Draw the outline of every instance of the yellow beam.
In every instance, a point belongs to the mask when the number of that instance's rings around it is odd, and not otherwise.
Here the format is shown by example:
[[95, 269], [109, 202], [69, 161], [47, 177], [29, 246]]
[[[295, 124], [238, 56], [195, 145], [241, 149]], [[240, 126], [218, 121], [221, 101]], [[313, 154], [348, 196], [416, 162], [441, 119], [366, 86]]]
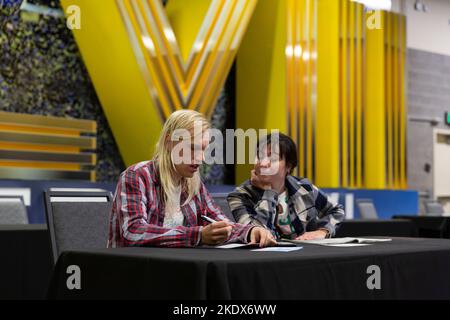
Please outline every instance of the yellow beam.
[[407, 100], [406, 87], [406, 62], [405, 64], [406, 56], [406, 17], [401, 15], [399, 18], [399, 39], [400, 52], [399, 73], [400, 78], [399, 82], [400, 112], [400, 186], [403, 190], [407, 188], [406, 171], [406, 123], [407, 105], [406, 98]]
[[75, 136], [80, 136], [81, 132], [76, 130], [68, 130], [52, 128], [46, 128], [36, 127], [21, 125], [10, 124], [6, 125], [0, 123], [0, 130], [3, 131], [17, 132], [30, 133], [46, 134], [53, 135], [58, 135]]
[[315, 165], [314, 160], [315, 156], [314, 145], [314, 137], [316, 134], [316, 122], [314, 118], [314, 114], [316, 111], [316, 105], [314, 105], [313, 96], [315, 92], [315, 85], [313, 80], [316, 76], [317, 42], [315, 34], [316, 30], [314, 28], [316, 20], [315, 15], [317, 8], [317, 2], [312, 0], [307, 0], [305, 12], [306, 17], [305, 26], [305, 33], [307, 36], [304, 47], [308, 50], [304, 53], [303, 60], [305, 61], [306, 69], [306, 84], [305, 97], [300, 97], [300, 99], [306, 100], [306, 124], [307, 128], [306, 133], [306, 177], [315, 181], [314, 172]]
[[395, 14], [393, 16], [393, 25], [394, 29], [393, 38], [393, 56], [395, 63], [393, 70], [394, 74], [393, 80], [395, 84], [393, 88], [395, 95], [394, 106], [394, 126], [393, 131], [395, 132], [394, 143], [394, 167], [393, 165], [394, 173], [394, 184], [393, 188], [398, 189], [400, 188], [400, 121], [400, 78], [399, 74], [400, 64], [400, 58], [399, 35], [399, 15]]
[[66, 146], [48, 145], [39, 145], [31, 143], [23, 143], [3, 142], [0, 141], [0, 150], [10, 150], [33, 151], [44, 151], [60, 153], [79, 153], [81, 150], [77, 147]]
[[394, 122], [393, 118], [394, 114], [395, 97], [393, 77], [394, 71], [393, 73], [394, 65], [396, 62], [393, 56], [393, 40], [392, 36], [395, 29], [393, 26], [393, 15], [389, 13], [386, 13], [386, 23], [385, 34], [386, 38], [385, 51], [386, 62], [385, 65], [386, 79], [385, 83], [386, 93], [385, 111], [386, 115], [386, 128], [387, 133], [386, 137], [387, 149], [387, 181], [386, 186], [389, 188], [393, 188], [394, 174], [393, 138], [394, 132], [393, 133]]
[[348, 2], [345, 0], [340, 1], [340, 73], [340, 79], [339, 83], [340, 93], [340, 133], [341, 149], [340, 153], [341, 155], [340, 159], [341, 165], [341, 186], [345, 188], [348, 186], [348, 145], [347, 141], [348, 135], [348, 82], [348, 56], [347, 58], [348, 50], [348, 10]]
[[365, 87], [363, 83], [363, 38], [364, 22], [365, 24], [364, 14], [362, 5], [357, 5], [356, 9], [356, 74], [355, 78], [356, 84], [356, 98], [355, 107], [356, 111], [355, 118], [356, 123], [355, 127], [356, 135], [356, 182], [355, 187], [359, 188], [363, 187], [363, 178], [362, 163], [363, 159], [362, 142], [362, 111], [364, 100], [364, 93]]
[[338, 85], [339, 81], [339, 7], [341, 0], [323, 0], [318, 2], [317, 57], [318, 55], [317, 68], [317, 111], [316, 116], [318, 120], [316, 122], [316, 152], [315, 183], [322, 187], [340, 187], [339, 174], [339, 154], [340, 150], [339, 139], [339, 89]]
[[52, 162], [48, 162], [26, 161], [12, 161], [0, 160], [0, 167], [17, 167], [26, 168], [41, 169], [64, 170], [70, 170], [77, 171], [81, 170], [81, 166], [77, 164], [68, 163]]
[[0, 125], [15, 125], [32, 129], [52, 129], [73, 132], [71, 131], [91, 133], [96, 133], [97, 125], [95, 121], [90, 120], [66, 118], [61, 117], [47, 116], [46, 116], [0, 111]]
[[[364, 125], [364, 168], [365, 188], [378, 189], [385, 188], [386, 184], [386, 163], [385, 114], [385, 56], [384, 52], [385, 36], [384, 30], [386, 15], [382, 11], [380, 15], [381, 23], [381, 29], [374, 28], [370, 29], [366, 28], [366, 53], [365, 100], [364, 117], [363, 121]], [[372, 13], [367, 14], [372, 16]]]
[[355, 159], [356, 155], [355, 144], [355, 118], [356, 112], [355, 108], [356, 100], [356, 86], [358, 85], [355, 81], [356, 65], [357, 63], [355, 58], [356, 52], [356, 47], [355, 45], [357, 41], [356, 34], [356, 3], [350, 1], [349, 6], [349, 15], [348, 19], [349, 35], [349, 95], [349, 106], [348, 104], [349, 112], [349, 187], [355, 187]]

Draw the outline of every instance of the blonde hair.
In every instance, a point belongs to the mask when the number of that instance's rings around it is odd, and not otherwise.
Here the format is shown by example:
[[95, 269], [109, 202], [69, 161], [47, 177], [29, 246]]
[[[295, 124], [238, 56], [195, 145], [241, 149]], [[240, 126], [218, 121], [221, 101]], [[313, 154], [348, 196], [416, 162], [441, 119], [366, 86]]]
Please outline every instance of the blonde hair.
[[164, 125], [158, 141], [156, 145], [155, 151], [153, 159], [159, 172], [160, 181], [163, 189], [162, 195], [164, 203], [170, 202], [178, 186], [189, 194], [183, 205], [191, 201], [198, 192], [201, 184], [200, 175], [197, 170], [192, 178], [181, 178], [181, 185], [177, 183], [176, 179], [177, 175], [172, 159], [171, 152], [172, 151], [171, 144], [172, 133], [178, 129], [184, 129], [192, 132], [193, 135], [195, 125], [201, 124], [202, 130], [206, 130], [210, 128], [210, 124], [201, 113], [191, 110], [179, 110], [172, 113], [166, 121]]

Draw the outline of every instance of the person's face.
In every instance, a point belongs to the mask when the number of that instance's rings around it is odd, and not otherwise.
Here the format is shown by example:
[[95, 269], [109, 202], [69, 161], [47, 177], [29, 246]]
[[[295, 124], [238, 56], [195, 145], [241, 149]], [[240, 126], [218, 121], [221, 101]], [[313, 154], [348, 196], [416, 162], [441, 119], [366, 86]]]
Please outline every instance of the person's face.
[[[182, 177], [187, 178], [192, 178], [198, 170], [200, 165], [204, 160], [204, 153], [209, 143], [210, 138], [208, 132], [203, 132], [200, 136], [196, 137], [191, 136], [190, 141], [182, 141], [174, 143], [174, 146], [181, 143], [183, 147], [179, 153], [182, 158], [181, 163], [175, 163], [175, 169], [178, 174]], [[186, 150], [187, 154], [184, 154]]]
[[262, 178], [267, 180], [267, 182], [282, 181], [286, 178], [286, 175], [290, 173], [290, 168], [286, 164], [285, 160], [280, 158], [279, 150], [276, 150], [276, 148], [272, 149], [269, 143], [260, 150], [259, 155], [256, 160], [255, 167], [254, 167], [257, 174]]

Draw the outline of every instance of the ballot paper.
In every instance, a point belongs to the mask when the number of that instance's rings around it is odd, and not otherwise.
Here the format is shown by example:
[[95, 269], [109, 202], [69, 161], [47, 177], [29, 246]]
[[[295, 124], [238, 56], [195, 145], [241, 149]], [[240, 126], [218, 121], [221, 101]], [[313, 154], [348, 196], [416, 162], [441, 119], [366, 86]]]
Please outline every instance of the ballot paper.
[[252, 251], [259, 252], [289, 252], [299, 250], [303, 248], [304, 247], [300, 247], [296, 246], [298, 247], [269, 247], [257, 249], [250, 250]]
[[247, 247], [255, 247], [255, 245], [253, 244], [249, 244], [235, 243], [231, 243], [223, 245], [215, 246], [215, 248], [224, 249], [231, 249]]
[[302, 243], [315, 244], [327, 246], [341, 246], [339, 247], [349, 246], [366, 245], [381, 242], [387, 242], [392, 241], [392, 239], [382, 238], [376, 238], [378, 239], [370, 238], [360, 238], [346, 237], [341, 238], [334, 238], [314, 240], [288, 240], [288, 241], [298, 244]]
[[372, 244], [366, 243], [346, 243], [342, 244], [327, 244], [323, 246], [338, 247], [352, 247], [365, 246], [369, 246]]
[[[259, 244], [251, 244], [233, 243], [229, 243], [231, 244], [226, 244], [213, 247], [215, 248], [224, 249], [228, 249], [247, 248], [259, 248]], [[277, 245], [274, 247], [279, 248], [286, 248], [284, 247], [292, 248], [296, 248], [296, 244], [291, 242], [281, 241], [277, 241]]]

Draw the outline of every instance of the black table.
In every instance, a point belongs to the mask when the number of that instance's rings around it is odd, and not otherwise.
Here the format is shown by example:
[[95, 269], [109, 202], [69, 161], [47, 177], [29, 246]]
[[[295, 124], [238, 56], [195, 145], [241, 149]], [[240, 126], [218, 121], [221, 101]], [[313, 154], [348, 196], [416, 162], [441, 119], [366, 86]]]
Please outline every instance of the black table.
[[421, 237], [432, 238], [443, 238], [450, 239], [450, 216], [433, 216], [429, 215], [425, 216], [398, 215], [393, 217], [395, 219], [407, 219], [411, 221], [414, 225], [417, 231], [417, 236]]
[[50, 243], [46, 225], [0, 225], [0, 300], [11, 299], [45, 299], [48, 285], [51, 275], [53, 266], [51, 256]]
[[416, 231], [414, 223], [408, 219], [400, 219], [378, 220], [362, 219], [360, 220], [357, 219], [353, 220], [349, 220], [343, 221], [337, 231], [336, 236], [339, 237], [349, 237], [372, 236], [404, 237], [412, 237], [416, 236]]
[[[328, 247], [306, 244], [302, 250], [287, 253], [275, 252], [253, 252], [246, 249], [200, 249], [125, 248], [63, 252], [58, 261], [52, 279], [49, 292], [49, 298], [72, 299], [116, 298], [153, 299], [450, 299], [450, 239], [395, 238], [392, 242], [375, 244], [370, 246], [346, 248]], [[68, 278], [67, 269], [70, 265], [80, 266], [81, 274], [81, 290], [67, 290], [66, 283]], [[381, 273], [381, 290], [369, 290], [367, 286], [367, 268], [372, 265], [380, 266]]]

